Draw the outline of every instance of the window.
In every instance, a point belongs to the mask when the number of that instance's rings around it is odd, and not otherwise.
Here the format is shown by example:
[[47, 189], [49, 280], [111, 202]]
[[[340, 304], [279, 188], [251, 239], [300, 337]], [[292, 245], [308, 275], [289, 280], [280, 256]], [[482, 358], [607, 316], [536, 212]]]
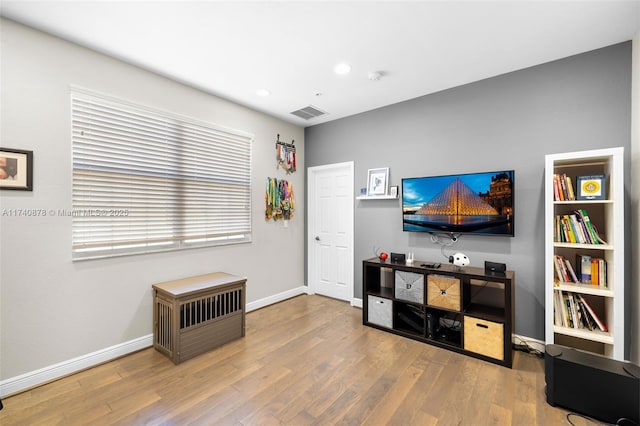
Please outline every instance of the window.
[[71, 96], [72, 106], [73, 182], [72, 207], [72, 247], [74, 259], [82, 259], [181, 249], [201, 246], [247, 242], [251, 240], [251, 195], [250, 172], [252, 137], [246, 133], [225, 129], [177, 116], [74, 89]]

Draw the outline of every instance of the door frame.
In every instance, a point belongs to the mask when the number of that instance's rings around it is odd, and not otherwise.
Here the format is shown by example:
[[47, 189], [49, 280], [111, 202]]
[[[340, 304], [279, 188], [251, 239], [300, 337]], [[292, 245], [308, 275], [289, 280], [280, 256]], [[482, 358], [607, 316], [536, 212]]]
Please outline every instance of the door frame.
[[[316, 269], [316, 262], [314, 238], [315, 232], [315, 228], [311, 226], [315, 221], [316, 194], [315, 193], [316, 178], [318, 173], [338, 169], [346, 169], [349, 175], [350, 191], [353, 195], [354, 187], [354, 161], [307, 167], [307, 233], [307, 276], [308, 294], [315, 294], [316, 290], [316, 283], [313, 279], [313, 273]], [[350, 304], [354, 307], [354, 269], [355, 265], [354, 254], [354, 218], [355, 200], [349, 203], [349, 211], [345, 212], [345, 218], [348, 214], [348, 222], [350, 229], [350, 249], [351, 267], [348, 272], [351, 284], [348, 294]]]

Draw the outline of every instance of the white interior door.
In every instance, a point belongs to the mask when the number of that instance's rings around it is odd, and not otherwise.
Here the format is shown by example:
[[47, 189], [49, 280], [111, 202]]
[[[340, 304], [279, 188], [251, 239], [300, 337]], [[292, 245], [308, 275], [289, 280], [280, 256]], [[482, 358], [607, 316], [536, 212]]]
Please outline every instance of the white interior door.
[[351, 302], [353, 298], [353, 236], [354, 232], [353, 215], [354, 203], [353, 180], [353, 162], [321, 166], [308, 168], [308, 190], [309, 200], [308, 231], [308, 284], [312, 292]]

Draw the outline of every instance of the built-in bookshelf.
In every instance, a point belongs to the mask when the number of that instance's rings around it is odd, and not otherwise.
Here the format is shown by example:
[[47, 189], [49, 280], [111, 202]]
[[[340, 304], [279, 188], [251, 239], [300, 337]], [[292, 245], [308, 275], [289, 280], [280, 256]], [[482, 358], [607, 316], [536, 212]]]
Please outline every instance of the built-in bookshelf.
[[568, 346], [620, 360], [624, 359], [625, 326], [624, 321], [624, 201], [623, 148], [606, 149], [546, 155], [545, 163], [545, 343]]

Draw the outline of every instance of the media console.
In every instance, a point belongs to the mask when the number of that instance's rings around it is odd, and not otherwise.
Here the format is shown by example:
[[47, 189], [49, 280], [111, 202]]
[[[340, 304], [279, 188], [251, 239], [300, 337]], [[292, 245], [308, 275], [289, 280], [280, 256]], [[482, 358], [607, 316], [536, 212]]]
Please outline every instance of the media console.
[[393, 263], [374, 258], [363, 261], [363, 324], [369, 326], [511, 368], [512, 364], [512, 336], [514, 320], [514, 287], [515, 275], [513, 271], [499, 272], [489, 272], [477, 267], [459, 267], [443, 264], [436, 268], [419, 266], [428, 262], [414, 260], [413, 264]]

